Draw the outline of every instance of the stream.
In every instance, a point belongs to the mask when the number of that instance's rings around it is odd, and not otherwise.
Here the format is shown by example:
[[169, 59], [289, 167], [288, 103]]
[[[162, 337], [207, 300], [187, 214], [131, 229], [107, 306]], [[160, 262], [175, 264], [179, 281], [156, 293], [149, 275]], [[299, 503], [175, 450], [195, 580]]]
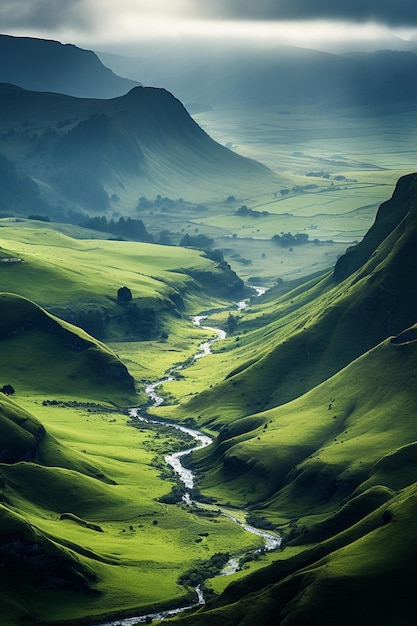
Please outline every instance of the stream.
[[[140, 414], [140, 409], [134, 408], [129, 411], [131, 417], [140, 421], [159, 426], [168, 426], [189, 435], [195, 440], [197, 445], [175, 453], [165, 456], [166, 463], [170, 466], [187, 489], [191, 491], [196, 483], [192, 471], [182, 465], [181, 459], [192, 452], [210, 445], [214, 440], [202, 432], [178, 424], [162, 420], [151, 419]], [[151, 620], [163, 620], [206, 603], [200, 585], [195, 589], [197, 601], [190, 605], [169, 610], [164, 610], [146, 615], [128, 618], [123, 618], [113, 621], [101, 622], [99, 626], [132, 626], [143, 623], [147, 623]], [[216, 507], [220, 514], [231, 520], [248, 532], [264, 538], [265, 543], [264, 547], [253, 550], [253, 554], [276, 550], [281, 545], [281, 538], [275, 535], [249, 525], [235, 517], [231, 512], [221, 507]], [[202, 321], [209, 316], [203, 314], [191, 318], [194, 324], [216, 335], [200, 345], [198, 351], [193, 357], [194, 361], [210, 354], [212, 344], [226, 337], [226, 332], [220, 329], [201, 325]], [[147, 385], [145, 391], [153, 406], [159, 406], [165, 401], [156, 391], [157, 387], [175, 379], [169, 374], [164, 378]], [[219, 575], [230, 575], [239, 570], [239, 558], [235, 556], [230, 558]], [[188, 490], [183, 496], [183, 501], [189, 506], [193, 505], [202, 508], [209, 508], [203, 503], [192, 499]], [[243, 301], [236, 304], [237, 311], [242, 311], [247, 307], [247, 303]], [[266, 292], [263, 288], [254, 288], [258, 296]], [[174, 367], [171, 371], [181, 369], [182, 365]]]

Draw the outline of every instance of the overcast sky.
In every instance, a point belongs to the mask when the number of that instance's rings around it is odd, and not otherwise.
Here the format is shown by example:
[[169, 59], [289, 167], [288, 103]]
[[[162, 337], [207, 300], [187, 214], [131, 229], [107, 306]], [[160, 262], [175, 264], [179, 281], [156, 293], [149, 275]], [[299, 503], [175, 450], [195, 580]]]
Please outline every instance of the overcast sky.
[[98, 0], [0, 0], [0, 29], [3, 34], [19, 35], [49, 38], [86, 47], [106, 49], [115, 46], [127, 46], [145, 38], [174, 36], [179, 37], [253, 37], [282, 39], [297, 44], [343, 37], [360, 38], [376, 38], [385, 34], [395, 34], [407, 39], [417, 32], [417, 0]]

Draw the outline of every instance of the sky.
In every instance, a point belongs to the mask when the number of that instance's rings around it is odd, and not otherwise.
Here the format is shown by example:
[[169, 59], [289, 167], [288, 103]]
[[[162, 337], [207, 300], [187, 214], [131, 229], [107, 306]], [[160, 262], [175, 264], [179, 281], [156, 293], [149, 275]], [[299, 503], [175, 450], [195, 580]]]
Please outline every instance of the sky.
[[341, 40], [341, 38], [361, 41], [388, 37], [393, 35], [408, 39], [417, 33], [417, 0], [130, 0], [0, 0], [0, 31], [5, 34], [53, 39], [66, 43], [73, 43], [82, 47], [126, 51], [137, 43], [148, 39], [179, 38], [206, 38], [270, 40], [305, 46]]

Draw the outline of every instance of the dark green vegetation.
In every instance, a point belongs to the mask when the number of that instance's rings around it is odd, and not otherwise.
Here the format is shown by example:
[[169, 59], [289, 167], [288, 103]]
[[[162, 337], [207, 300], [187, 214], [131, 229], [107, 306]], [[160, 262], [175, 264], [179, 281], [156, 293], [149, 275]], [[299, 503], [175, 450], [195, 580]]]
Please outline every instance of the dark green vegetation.
[[[283, 532], [285, 549], [275, 563], [237, 580], [193, 616], [177, 618], [183, 624], [300, 624], [414, 624], [417, 607], [415, 596], [416, 531], [413, 521], [417, 504], [415, 445], [417, 439], [416, 404], [417, 343], [416, 316], [417, 174], [401, 178], [392, 199], [381, 205], [374, 225], [361, 243], [349, 250], [332, 272], [303, 284], [280, 298], [271, 292], [238, 322], [239, 341], [233, 336], [200, 366], [199, 377], [211, 371], [211, 388], [169, 410], [177, 418], [190, 414], [219, 431], [215, 445], [192, 454], [191, 465], [199, 474], [202, 493], [225, 503], [247, 507], [251, 514], [276, 524]], [[157, 414], [168, 412], [161, 406]]]

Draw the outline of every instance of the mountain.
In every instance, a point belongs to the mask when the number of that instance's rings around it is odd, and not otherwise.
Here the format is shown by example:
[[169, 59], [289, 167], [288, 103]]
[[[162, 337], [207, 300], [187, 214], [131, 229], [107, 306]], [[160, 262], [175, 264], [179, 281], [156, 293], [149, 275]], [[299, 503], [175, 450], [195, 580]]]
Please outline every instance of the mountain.
[[0, 82], [14, 84], [26, 89], [38, 91], [55, 92], [85, 98], [110, 98], [124, 94], [137, 85], [137, 81], [122, 78], [114, 74], [111, 70], [104, 66], [94, 52], [81, 49], [71, 44], [64, 45], [56, 41], [47, 40], [25, 37], [15, 37], [7, 35], [0, 35]]
[[225, 198], [236, 190], [250, 192], [255, 185], [274, 186], [277, 178], [263, 165], [240, 156], [213, 141], [191, 118], [181, 103], [165, 90], [137, 87], [124, 96], [107, 100], [75, 98], [63, 95], [28, 91], [12, 85], [2, 84], [0, 88], [0, 156], [0, 180], [4, 181], [0, 195], [3, 210], [26, 211], [32, 197], [34, 212], [39, 203], [50, 204], [49, 214], [55, 208], [101, 211], [112, 209], [135, 212], [140, 196], [161, 194], [182, 197], [192, 195], [201, 199], [210, 195]]
[[[417, 607], [412, 589], [417, 580], [414, 572], [416, 535], [409, 525], [417, 506], [417, 470], [415, 455], [417, 435], [415, 381], [417, 368], [416, 277], [417, 259], [417, 173], [401, 178], [391, 199], [380, 207], [374, 225], [362, 242], [342, 256], [333, 272], [277, 299], [272, 296], [239, 331], [246, 348], [231, 348], [233, 368], [224, 380], [180, 407], [170, 407], [172, 417], [199, 415], [199, 420], [219, 430], [215, 445], [194, 453], [189, 463], [198, 473], [203, 494], [223, 503], [246, 507], [259, 524], [273, 524], [284, 535], [284, 553], [273, 564], [235, 582], [192, 617], [181, 617], [180, 624], [204, 625], [214, 621], [228, 626], [277, 623], [285, 626], [376, 623], [412, 625]], [[225, 354], [223, 349], [220, 367], [224, 369]]]
[[140, 73], [142, 83], [167, 88], [185, 103], [199, 104], [207, 108], [226, 105], [252, 106], [256, 105], [299, 106], [309, 105], [319, 112], [323, 107], [339, 110], [353, 108], [366, 114], [385, 111], [396, 111], [413, 110], [417, 92], [413, 79], [417, 66], [417, 56], [414, 49], [406, 50], [377, 50], [373, 52], [354, 52], [334, 53], [287, 45], [264, 48], [218, 43], [211, 45], [195, 47], [192, 53], [186, 44], [168, 45], [159, 50], [144, 52], [134, 61], [120, 57], [100, 55], [110, 66], [133, 77]]

